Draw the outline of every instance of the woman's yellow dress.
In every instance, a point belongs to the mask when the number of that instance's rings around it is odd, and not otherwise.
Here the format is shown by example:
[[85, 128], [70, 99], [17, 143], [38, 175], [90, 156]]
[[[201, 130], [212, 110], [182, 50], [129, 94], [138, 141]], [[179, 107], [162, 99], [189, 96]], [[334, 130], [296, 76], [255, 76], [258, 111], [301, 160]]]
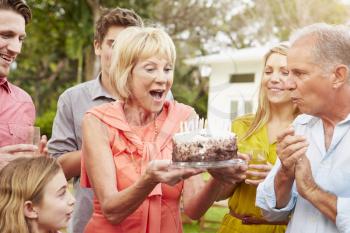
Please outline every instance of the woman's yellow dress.
[[[256, 186], [245, 184], [244, 182], [237, 186], [233, 194], [230, 198], [228, 203], [231, 210], [235, 213], [242, 216], [252, 216], [263, 219], [259, 208], [255, 206], [256, 190]], [[261, 224], [257, 225], [250, 225], [242, 224], [241, 220], [232, 216], [229, 213], [225, 215], [220, 227], [217, 233], [281, 233], [285, 232], [286, 226], [282, 225], [265, 225]], [[250, 137], [243, 142], [237, 144], [239, 148], [258, 148], [264, 150], [267, 154], [267, 159], [269, 163], [274, 164], [276, 160], [276, 143], [269, 144], [267, 129], [266, 125], [256, 132]], [[253, 115], [248, 115], [237, 119], [233, 122], [232, 131], [238, 136], [238, 140], [243, 137], [249, 128], [253, 120]]]

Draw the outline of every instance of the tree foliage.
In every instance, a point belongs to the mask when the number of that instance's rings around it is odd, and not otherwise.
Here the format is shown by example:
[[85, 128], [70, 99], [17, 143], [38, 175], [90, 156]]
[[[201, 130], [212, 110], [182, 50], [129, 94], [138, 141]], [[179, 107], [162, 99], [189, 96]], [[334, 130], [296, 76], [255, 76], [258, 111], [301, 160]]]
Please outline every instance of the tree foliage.
[[201, 78], [197, 68], [185, 66], [182, 59], [219, 51], [228, 47], [241, 48], [265, 43], [273, 39], [286, 40], [293, 29], [315, 22], [324, 21], [331, 23], [342, 23], [348, 17], [348, 9], [336, 0], [311, 0], [307, 1], [299, 0], [284, 1], [274, 0], [222, 0], [218, 1], [204, 0], [84, 0], [59, 1], [55, 0], [26, 0], [33, 10], [33, 20], [27, 28], [28, 36], [10, 78], [14, 83], [22, 87], [30, 93], [36, 105], [39, 118], [38, 123], [44, 127], [50, 135], [49, 126], [55, 111], [58, 97], [65, 89], [77, 83], [94, 78], [99, 68], [99, 64], [94, 55], [93, 46], [93, 27], [101, 12], [101, 7], [123, 7], [133, 9], [144, 18], [146, 24], [156, 24], [165, 28], [174, 40], [178, 54], [173, 92], [177, 100], [194, 106], [198, 113], [202, 116], [206, 115], [208, 84], [208, 79]]

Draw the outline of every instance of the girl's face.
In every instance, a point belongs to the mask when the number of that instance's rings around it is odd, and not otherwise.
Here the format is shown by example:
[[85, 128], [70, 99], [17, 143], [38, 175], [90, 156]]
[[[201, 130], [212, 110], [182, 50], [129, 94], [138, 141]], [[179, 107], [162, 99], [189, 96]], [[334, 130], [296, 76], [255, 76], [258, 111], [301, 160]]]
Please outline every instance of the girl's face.
[[167, 60], [163, 58], [157, 56], [153, 56], [146, 59], [139, 60], [134, 67], [131, 74], [132, 76], [130, 82], [131, 96], [130, 98], [132, 102], [142, 108], [151, 113], [155, 113], [159, 112], [162, 108], [167, 94], [171, 87], [173, 82], [173, 65]]
[[72, 195], [68, 190], [66, 178], [61, 170], [53, 178], [44, 188], [44, 195], [42, 200], [40, 204], [34, 207], [38, 215], [37, 222], [38, 228], [46, 231], [52, 230], [56, 231], [63, 228], [67, 227], [68, 222], [71, 218], [75, 201], [74, 197]]
[[276, 53], [272, 53], [268, 58], [264, 69], [264, 73], [262, 81], [262, 87], [264, 90], [271, 105], [272, 104], [278, 104], [285, 103], [291, 101], [290, 91], [285, 89], [284, 84], [287, 78], [289, 73], [287, 67], [287, 56]]

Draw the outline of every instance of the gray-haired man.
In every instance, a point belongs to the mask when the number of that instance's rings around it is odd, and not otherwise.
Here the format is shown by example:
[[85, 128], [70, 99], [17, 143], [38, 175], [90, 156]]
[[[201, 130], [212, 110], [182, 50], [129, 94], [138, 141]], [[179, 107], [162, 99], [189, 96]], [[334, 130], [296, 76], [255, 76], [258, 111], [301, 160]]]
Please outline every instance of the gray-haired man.
[[305, 27], [294, 34], [291, 40], [292, 45], [288, 53], [288, 67], [290, 71], [290, 77], [285, 85], [291, 92], [292, 99], [303, 114], [296, 118], [292, 126], [278, 137], [278, 152], [279, 160], [263, 183], [258, 187], [256, 204], [263, 209], [266, 218], [273, 220], [285, 219], [293, 212], [291, 219], [287, 228], [287, 233], [334, 233], [339, 232], [350, 233], [350, 155], [349, 151], [350, 139], [350, 28], [341, 25], [335, 26], [324, 24], [316, 24]]

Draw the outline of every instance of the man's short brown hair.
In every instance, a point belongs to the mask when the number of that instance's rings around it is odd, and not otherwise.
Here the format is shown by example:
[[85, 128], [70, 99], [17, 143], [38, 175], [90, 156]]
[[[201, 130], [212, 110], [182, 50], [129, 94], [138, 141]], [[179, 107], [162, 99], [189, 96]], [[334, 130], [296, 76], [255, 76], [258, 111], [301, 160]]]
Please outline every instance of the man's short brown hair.
[[25, 23], [28, 24], [32, 17], [32, 15], [31, 11], [29, 7], [24, 0], [0, 0], [0, 9], [5, 10], [10, 10], [15, 12], [23, 16], [25, 20]]
[[103, 9], [103, 11], [98, 21], [96, 22], [95, 33], [94, 39], [100, 44], [101, 44], [108, 31], [108, 29], [112, 26], [118, 26], [123, 27], [136, 26], [143, 27], [143, 22], [140, 16], [137, 14], [132, 10], [116, 7], [118, 8], [110, 9]]

